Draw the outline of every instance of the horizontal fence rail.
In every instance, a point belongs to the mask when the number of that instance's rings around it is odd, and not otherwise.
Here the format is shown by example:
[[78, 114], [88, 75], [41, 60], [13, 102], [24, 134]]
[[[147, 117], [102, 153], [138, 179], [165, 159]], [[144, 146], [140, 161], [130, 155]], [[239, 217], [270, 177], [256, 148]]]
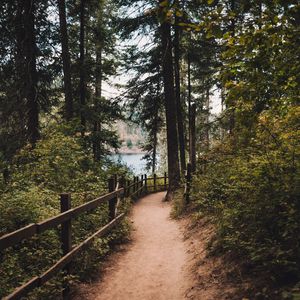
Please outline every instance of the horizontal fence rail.
[[76, 217], [85, 212], [92, 210], [96, 208], [101, 204], [110, 200], [117, 196], [122, 194], [125, 188], [122, 188], [106, 195], [100, 197], [84, 204], [73, 209], [70, 209], [56, 216], [41, 222], [29, 225], [11, 233], [5, 235], [0, 238], [0, 251], [5, 249], [18, 243], [24, 239], [28, 239], [36, 234], [40, 234], [49, 229], [51, 229], [59, 225], [64, 222]]
[[[63, 270], [68, 274], [70, 273], [70, 264], [79, 253], [88, 247], [95, 238], [102, 237], [108, 233], [121, 222], [125, 215], [124, 213], [118, 214], [118, 207], [121, 201], [126, 197], [134, 199], [138, 199], [143, 195], [155, 192], [166, 190], [168, 186], [168, 177], [166, 173], [161, 177], [157, 177], [155, 173], [152, 178], [145, 175], [138, 177], [134, 177], [132, 182], [121, 177], [118, 181], [116, 175], [112, 176], [108, 181], [108, 193], [88, 202], [71, 209], [71, 194], [61, 194], [60, 200], [61, 208], [61, 213], [53, 217], [37, 223], [30, 224], [13, 232], [4, 235], [0, 237], [0, 252], [34, 236], [61, 225], [61, 239], [63, 255], [57, 262], [42, 274], [33, 278], [18, 288], [4, 299], [9, 300], [16, 299], [20, 299], [25, 296], [34, 289], [42, 286], [60, 271]], [[73, 247], [71, 238], [72, 234], [71, 225], [71, 220], [85, 212], [93, 210], [97, 208], [102, 204], [108, 202], [109, 206], [109, 223], [101, 228], [79, 244]], [[64, 300], [69, 298], [69, 285], [64, 286], [63, 296]]]
[[117, 225], [124, 216], [124, 212], [92, 235], [83, 242], [74, 248], [67, 254], [58, 261], [50, 268], [40, 276], [34, 278], [17, 289], [11, 294], [3, 299], [11, 300], [15, 299], [19, 299], [35, 288], [40, 287], [44, 284], [54, 276], [75, 258], [79, 253], [81, 251], [88, 247], [89, 244], [97, 237], [101, 237], [108, 233], [111, 229]]

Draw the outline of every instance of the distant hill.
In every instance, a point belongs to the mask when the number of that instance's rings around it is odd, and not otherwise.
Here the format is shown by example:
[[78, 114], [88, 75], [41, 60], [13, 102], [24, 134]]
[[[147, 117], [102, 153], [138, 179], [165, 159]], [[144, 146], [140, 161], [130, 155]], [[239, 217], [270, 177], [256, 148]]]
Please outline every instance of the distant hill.
[[143, 131], [141, 127], [140, 127], [136, 124], [132, 122], [117, 121], [115, 125], [121, 141], [121, 147], [119, 150], [120, 153], [143, 153], [142, 149], [140, 148], [145, 141], [146, 135]]

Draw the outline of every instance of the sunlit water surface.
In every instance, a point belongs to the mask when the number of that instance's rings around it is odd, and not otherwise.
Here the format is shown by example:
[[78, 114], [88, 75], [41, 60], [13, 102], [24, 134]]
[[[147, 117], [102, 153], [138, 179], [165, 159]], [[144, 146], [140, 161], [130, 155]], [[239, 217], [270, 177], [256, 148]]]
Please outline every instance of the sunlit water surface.
[[111, 157], [113, 161], [120, 162], [127, 165], [136, 175], [145, 174], [147, 173], [146, 168], [146, 161], [142, 159], [144, 155], [139, 153], [137, 154], [112, 154]]

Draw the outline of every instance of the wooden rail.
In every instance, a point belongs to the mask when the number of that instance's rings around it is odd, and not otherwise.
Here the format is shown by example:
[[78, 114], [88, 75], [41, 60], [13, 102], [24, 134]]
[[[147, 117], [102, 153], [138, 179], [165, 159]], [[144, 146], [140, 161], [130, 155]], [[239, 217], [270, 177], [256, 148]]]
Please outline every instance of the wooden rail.
[[[70, 274], [70, 265], [73, 259], [83, 250], [87, 248], [96, 237], [101, 237], [110, 232], [112, 228], [118, 225], [124, 216], [124, 212], [118, 215], [118, 207], [122, 198], [129, 197], [136, 199], [150, 192], [155, 192], [167, 189], [168, 183], [168, 178], [166, 172], [163, 177], [157, 177], [155, 173], [152, 178], [148, 178], [146, 174], [139, 177], [134, 177], [133, 183], [129, 180], [126, 181], [122, 176], [118, 181], [116, 175], [112, 176], [108, 182], [109, 193], [76, 207], [71, 209], [71, 194], [61, 194], [60, 199], [61, 213], [49, 219], [36, 223], [28, 225], [13, 232], [4, 235], [0, 237], [0, 252], [17, 244], [23, 240], [28, 239], [45, 231], [61, 225], [61, 240], [63, 256], [52, 266], [42, 274], [33, 278], [18, 288], [4, 299], [9, 300], [16, 299], [20, 299], [25, 296], [34, 289], [43, 285], [60, 271], [64, 270], [66, 274]], [[72, 247], [72, 231], [71, 220], [85, 212], [95, 209], [105, 202], [109, 202], [109, 223], [94, 233], [78, 245]], [[64, 285], [63, 298], [68, 300], [69, 296], [69, 285]], [[157, 180], [163, 180], [163, 184], [157, 184]], [[149, 182], [153, 182], [153, 185], [149, 185]]]
[[84, 204], [73, 209], [70, 209], [56, 216], [41, 222], [29, 225], [13, 232], [5, 235], [0, 238], [0, 251], [5, 249], [18, 243], [24, 239], [28, 239], [35, 235], [35, 234], [39, 234], [47, 230], [55, 227], [59, 225], [76, 217], [84, 212], [86, 212], [96, 208], [102, 203], [106, 202], [123, 193], [124, 189], [122, 188], [93, 200]]

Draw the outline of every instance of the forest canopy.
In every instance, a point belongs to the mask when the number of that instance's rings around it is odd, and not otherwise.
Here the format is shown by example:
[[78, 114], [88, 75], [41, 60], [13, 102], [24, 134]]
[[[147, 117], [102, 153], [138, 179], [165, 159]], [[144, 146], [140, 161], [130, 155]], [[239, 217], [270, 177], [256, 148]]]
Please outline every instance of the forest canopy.
[[[188, 206], [189, 211], [197, 217], [207, 216], [216, 227], [216, 234], [211, 244], [211, 253], [231, 253], [245, 263], [248, 274], [259, 274], [264, 278], [261, 285], [252, 289], [248, 295], [262, 299], [290, 299], [299, 296], [300, 268], [299, 142], [300, 134], [299, 86], [300, 82], [300, 5], [298, 0], [120, 0], [116, 1], [106, 0], [2, 0], [0, 14], [0, 183], [0, 234], [2, 235], [54, 215], [59, 209], [55, 198], [61, 192], [75, 192], [74, 201], [78, 205], [106, 190], [106, 180], [115, 172], [129, 177], [128, 169], [109, 160], [109, 155], [120, 147], [121, 141], [114, 126], [117, 119], [137, 123], [147, 135], [141, 146], [148, 169], [152, 173], [167, 167], [169, 179], [167, 198], [172, 200], [185, 179], [186, 164], [190, 162], [193, 176], [191, 202]], [[44, 270], [59, 256], [57, 232], [52, 231], [42, 237], [0, 254], [0, 297], [6, 295], [25, 280], [35, 275], [39, 269], [28, 265], [44, 257]], [[100, 220], [93, 215], [88, 219], [77, 220], [75, 237], [78, 242], [89, 230], [106, 223], [107, 207], [102, 207]], [[99, 261], [94, 253], [107, 253], [111, 239], [99, 240], [81, 261], [95, 257], [86, 269], [91, 270]], [[32, 295], [33, 299], [50, 296], [52, 290], [59, 294], [61, 288], [58, 281]], [[124, 238], [128, 232], [128, 225], [124, 225], [115, 235], [116, 239]], [[86, 279], [88, 271], [77, 270], [76, 279]], [[111, 93], [104, 92], [104, 86], [109, 86]], [[128, 148], [132, 147], [131, 140], [126, 140]], [[117, 78], [121, 78], [121, 83], [115, 84]]]

